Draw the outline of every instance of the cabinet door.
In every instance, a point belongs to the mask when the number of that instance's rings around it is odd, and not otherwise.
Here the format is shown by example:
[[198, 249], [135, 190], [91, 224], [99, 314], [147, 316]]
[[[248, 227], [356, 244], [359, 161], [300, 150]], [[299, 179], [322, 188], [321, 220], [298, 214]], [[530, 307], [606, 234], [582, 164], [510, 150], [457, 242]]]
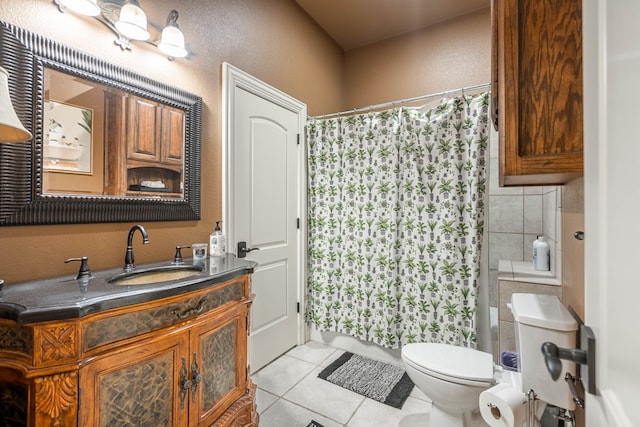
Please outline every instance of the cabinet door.
[[33, 424], [33, 420], [29, 421], [29, 396], [30, 392], [29, 387], [24, 378], [16, 371], [10, 369], [0, 368], [0, 426], [25, 427]]
[[183, 393], [181, 377], [188, 378], [188, 332], [156, 340], [148, 341], [94, 360], [80, 370], [80, 407], [79, 426], [186, 426], [188, 418], [188, 387]]
[[247, 392], [247, 306], [242, 304], [192, 330], [191, 335], [191, 372], [192, 388], [196, 390], [192, 395], [189, 426], [209, 426], [228, 409], [233, 403]]
[[162, 107], [162, 131], [161, 136], [162, 146], [161, 150], [162, 154], [162, 162], [165, 164], [171, 164], [182, 165], [183, 160], [184, 142], [184, 112], [180, 110], [168, 107]]
[[582, 174], [583, 166], [582, 25], [582, 13], [581, 0], [545, 1], [535, 0], [494, 0], [497, 5], [497, 51], [499, 91], [500, 185], [528, 185], [563, 184]]
[[161, 107], [156, 103], [140, 98], [129, 96], [127, 106], [127, 130], [128, 158], [142, 161], [157, 162], [161, 161], [160, 147], [159, 143], [160, 139]]

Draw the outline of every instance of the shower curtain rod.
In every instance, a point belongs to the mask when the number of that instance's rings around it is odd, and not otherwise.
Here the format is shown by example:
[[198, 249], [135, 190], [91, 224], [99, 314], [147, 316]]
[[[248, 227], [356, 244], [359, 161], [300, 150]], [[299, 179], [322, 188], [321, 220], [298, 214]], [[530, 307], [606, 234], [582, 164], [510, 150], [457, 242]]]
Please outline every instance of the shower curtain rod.
[[400, 106], [402, 105], [447, 95], [458, 92], [473, 91], [485, 88], [490, 87], [490, 83], [483, 83], [485, 84], [480, 84], [447, 91], [410, 98], [367, 106], [344, 111], [316, 116], [310, 116], [310, 118], [317, 119], [323, 119], [337, 117], [348, 114], [356, 114], [362, 112], [376, 110], [382, 108]]

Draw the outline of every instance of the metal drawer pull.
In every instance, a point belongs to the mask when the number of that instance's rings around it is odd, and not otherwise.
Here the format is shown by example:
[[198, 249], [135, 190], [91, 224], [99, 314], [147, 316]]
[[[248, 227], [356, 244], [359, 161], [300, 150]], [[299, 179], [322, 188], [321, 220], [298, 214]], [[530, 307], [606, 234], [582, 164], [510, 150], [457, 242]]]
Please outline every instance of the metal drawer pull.
[[195, 403], [196, 401], [196, 394], [199, 383], [202, 381], [202, 375], [198, 373], [199, 367], [197, 361], [197, 356], [195, 352], [193, 353], [192, 370], [192, 377], [191, 375], [192, 383], [192, 402]]
[[171, 313], [175, 315], [180, 319], [185, 319], [194, 315], [201, 314], [205, 309], [207, 301], [205, 297], [204, 299], [200, 300], [197, 306], [186, 310], [181, 313], [176, 309], [172, 310]]
[[186, 396], [188, 392], [191, 387], [191, 381], [187, 377], [187, 373], [186, 362], [185, 357], [182, 357], [182, 366], [180, 372], [180, 408], [184, 410], [184, 403]]

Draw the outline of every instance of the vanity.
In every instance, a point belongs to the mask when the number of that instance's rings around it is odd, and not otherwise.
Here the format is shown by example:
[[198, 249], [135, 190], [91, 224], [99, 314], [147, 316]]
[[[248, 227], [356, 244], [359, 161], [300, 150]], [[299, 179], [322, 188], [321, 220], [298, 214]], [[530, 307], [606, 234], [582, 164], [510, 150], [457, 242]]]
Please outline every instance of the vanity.
[[[208, 260], [177, 279], [162, 278], [150, 283], [128, 279], [119, 282], [111, 280], [122, 274], [122, 267], [92, 273], [92, 278], [78, 278], [74, 275], [9, 285], [0, 292], [0, 413], [6, 425], [43, 426], [258, 426], [258, 417], [255, 402], [255, 386], [249, 378], [247, 362], [247, 339], [252, 298], [250, 280], [255, 264], [228, 254], [225, 258]], [[172, 267], [166, 262], [137, 266], [136, 271], [152, 271]], [[191, 260], [187, 259], [184, 267], [193, 268]]]

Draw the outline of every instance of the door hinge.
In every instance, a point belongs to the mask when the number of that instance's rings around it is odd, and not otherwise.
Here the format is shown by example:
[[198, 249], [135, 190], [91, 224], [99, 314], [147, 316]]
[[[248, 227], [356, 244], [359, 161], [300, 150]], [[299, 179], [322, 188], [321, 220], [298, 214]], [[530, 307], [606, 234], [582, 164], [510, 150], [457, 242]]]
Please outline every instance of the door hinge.
[[297, 224], [296, 222], [297, 229], [300, 229], [301, 224], [300, 223], [300, 218], [297, 218]]
[[297, 313], [300, 313], [300, 302], [297, 302]]
[[300, 145], [300, 134], [297, 134], [297, 145]]

